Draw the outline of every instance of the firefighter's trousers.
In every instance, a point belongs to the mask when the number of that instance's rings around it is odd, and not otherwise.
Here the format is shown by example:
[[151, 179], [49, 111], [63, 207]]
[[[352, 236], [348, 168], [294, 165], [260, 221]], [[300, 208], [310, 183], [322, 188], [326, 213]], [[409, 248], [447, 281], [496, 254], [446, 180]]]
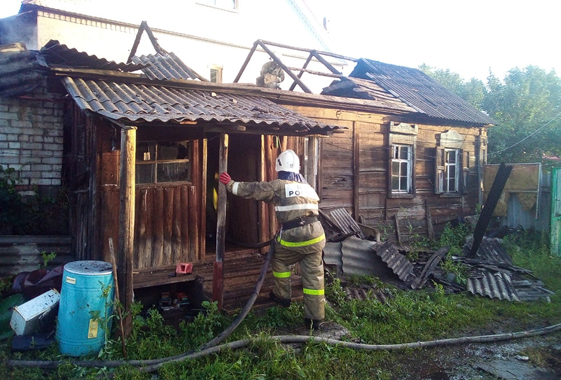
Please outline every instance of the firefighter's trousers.
[[304, 305], [304, 317], [316, 320], [323, 320], [325, 316], [324, 273], [322, 255], [322, 251], [325, 245], [325, 238], [319, 242], [308, 246], [294, 247], [287, 247], [280, 244], [280, 242], [276, 242], [275, 247], [275, 252], [272, 259], [272, 267], [274, 278], [274, 286], [273, 291], [276, 296], [287, 299], [291, 299], [291, 273], [290, 266], [300, 262], [303, 289]]

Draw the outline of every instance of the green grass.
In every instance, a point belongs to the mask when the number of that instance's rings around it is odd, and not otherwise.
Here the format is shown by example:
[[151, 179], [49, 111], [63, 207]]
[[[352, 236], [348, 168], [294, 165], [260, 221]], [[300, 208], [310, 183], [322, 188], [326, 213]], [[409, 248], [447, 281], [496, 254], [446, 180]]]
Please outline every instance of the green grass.
[[[391, 344], [524, 330], [561, 322], [561, 258], [550, 256], [547, 235], [526, 233], [508, 237], [503, 243], [517, 266], [529, 269], [554, 293], [551, 298], [552, 302], [508, 302], [467, 294], [445, 294], [441, 286], [435, 285], [429, 289], [417, 291], [403, 291], [380, 282], [376, 278], [364, 277], [350, 279], [350, 285], [374, 284], [388, 294], [388, 300], [384, 305], [374, 297], [367, 301], [348, 300], [340, 283], [336, 278], [325, 290], [329, 303], [326, 310], [327, 319], [346, 327], [351, 333], [344, 340], [373, 344]], [[302, 325], [303, 308], [301, 303], [294, 303], [288, 308], [274, 307], [258, 314], [251, 313], [227, 341], [258, 337], [251, 345], [242, 349], [226, 351], [194, 360], [168, 364], [159, 369], [158, 375], [161, 380], [198, 379], [375, 379], [388, 380], [407, 370], [406, 363], [419, 354], [421, 350], [391, 351], [363, 351], [309, 342], [303, 345], [282, 345], [266, 338], [272, 335], [288, 334]], [[234, 318], [219, 313], [215, 304], [205, 303], [206, 313], [199, 315], [191, 324], [182, 324], [178, 331], [166, 325], [158, 312], [152, 311], [145, 318], [135, 315], [133, 333], [127, 344], [129, 359], [150, 359], [175, 355], [195, 349], [223, 331]], [[11, 354], [5, 342], [0, 350], [0, 372], [12, 379], [37, 379], [98, 378], [110, 373], [118, 380], [152, 379], [151, 374], [140, 373], [137, 368], [123, 367], [116, 370], [78, 368], [68, 363], [60, 366], [58, 370], [45, 372], [29, 368], [7, 368], [1, 361], [6, 358], [60, 360], [56, 347], [40, 353]], [[120, 341], [109, 341], [100, 359], [118, 359], [122, 357]], [[463, 233], [448, 231], [447, 242], [455, 244]], [[534, 353], [533, 360], [540, 361], [539, 353]]]

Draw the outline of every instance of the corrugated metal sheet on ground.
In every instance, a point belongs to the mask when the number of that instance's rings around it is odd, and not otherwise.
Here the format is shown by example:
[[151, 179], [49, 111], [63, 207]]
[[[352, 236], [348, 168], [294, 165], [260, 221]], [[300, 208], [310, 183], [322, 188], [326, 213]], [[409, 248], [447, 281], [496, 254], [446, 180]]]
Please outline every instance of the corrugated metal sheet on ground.
[[[489, 264], [497, 263], [500, 264], [512, 265], [512, 260], [502, 245], [502, 240], [497, 238], [490, 238], [484, 237], [473, 260], [474, 259]], [[473, 237], [471, 237], [466, 240], [466, 243], [463, 248], [464, 255], [467, 255], [470, 251], [473, 241]]]
[[499, 272], [483, 269], [479, 269], [471, 274], [467, 281], [467, 290], [474, 294], [502, 300], [517, 301], [533, 301], [543, 299], [549, 302], [550, 295], [554, 293], [543, 287], [542, 281], [531, 279], [522, 279], [516, 274], [509, 274], [505, 272]]
[[304, 133], [309, 132], [324, 134], [336, 128], [306, 117], [263, 98], [233, 94], [224, 91], [192, 89], [174, 86], [138, 84], [110, 81], [65, 77], [62, 82], [81, 109], [91, 111], [110, 119], [133, 123], [144, 122], [180, 123], [186, 121], [223, 122], [273, 126], [281, 128], [292, 128]]
[[431, 117], [436, 118], [477, 124], [481, 125], [496, 124], [494, 120], [485, 114], [477, 110], [466, 101], [444, 87], [418, 69], [411, 68], [389, 64], [367, 59], [360, 59], [350, 76], [359, 78], [372, 80], [383, 88], [419, 111]]
[[342, 242], [327, 242], [323, 250], [323, 257], [326, 264], [331, 265], [335, 265], [342, 268]]
[[510, 275], [502, 272], [493, 272], [481, 269], [469, 277], [467, 281], [467, 290], [471, 293], [492, 298], [497, 298], [501, 300], [520, 301], [514, 287], [512, 284]]
[[363, 301], [375, 298], [380, 302], [384, 304], [386, 303], [388, 298], [391, 298], [391, 293], [386, 289], [378, 289], [376, 286], [363, 284], [359, 287], [347, 287], [344, 289], [346, 294], [347, 299], [363, 300]]
[[339, 209], [335, 209], [328, 211], [322, 213], [322, 215], [328, 219], [332, 223], [341, 231], [343, 235], [347, 235], [351, 234], [363, 239], [366, 238], [362, 230], [345, 208], [341, 208]]
[[400, 279], [410, 285], [415, 278], [413, 271], [414, 267], [412, 263], [402, 254], [398, 250], [391, 242], [386, 242], [377, 244], [373, 248], [378, 256], [385, 262]]
[[343, 273], [345, 276], [356, 275], [365, 275], [381, 277], [387, 276], [388, 270], [387, 266], [376, 254], [373, 248], [376, 243], [371, 241], [361, 239], [353, 236], [346, 238], [342, 243], [342, 257]]

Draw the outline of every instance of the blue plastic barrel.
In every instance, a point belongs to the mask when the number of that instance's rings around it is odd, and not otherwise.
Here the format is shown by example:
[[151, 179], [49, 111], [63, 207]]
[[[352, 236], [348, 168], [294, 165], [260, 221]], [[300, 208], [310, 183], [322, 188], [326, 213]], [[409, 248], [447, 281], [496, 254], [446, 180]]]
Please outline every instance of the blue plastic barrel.
[[114, 290], [112, 264], [102, 261], [77, 261], [66, 264], [64, 267], [58, 316], [56, 337], [61, 353], [73, 357], [95, 354], [99, 353], [105, 342], [106, 329], [110, 332]]

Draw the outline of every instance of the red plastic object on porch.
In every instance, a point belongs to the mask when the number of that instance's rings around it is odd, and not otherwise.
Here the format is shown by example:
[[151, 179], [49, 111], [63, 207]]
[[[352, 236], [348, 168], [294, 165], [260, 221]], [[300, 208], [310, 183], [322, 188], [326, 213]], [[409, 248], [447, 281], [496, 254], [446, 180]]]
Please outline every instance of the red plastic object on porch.
[[179, 274], [188, 274], [192, 272], [193, 263], [178, 263], [176, 267], [176, 273]]

